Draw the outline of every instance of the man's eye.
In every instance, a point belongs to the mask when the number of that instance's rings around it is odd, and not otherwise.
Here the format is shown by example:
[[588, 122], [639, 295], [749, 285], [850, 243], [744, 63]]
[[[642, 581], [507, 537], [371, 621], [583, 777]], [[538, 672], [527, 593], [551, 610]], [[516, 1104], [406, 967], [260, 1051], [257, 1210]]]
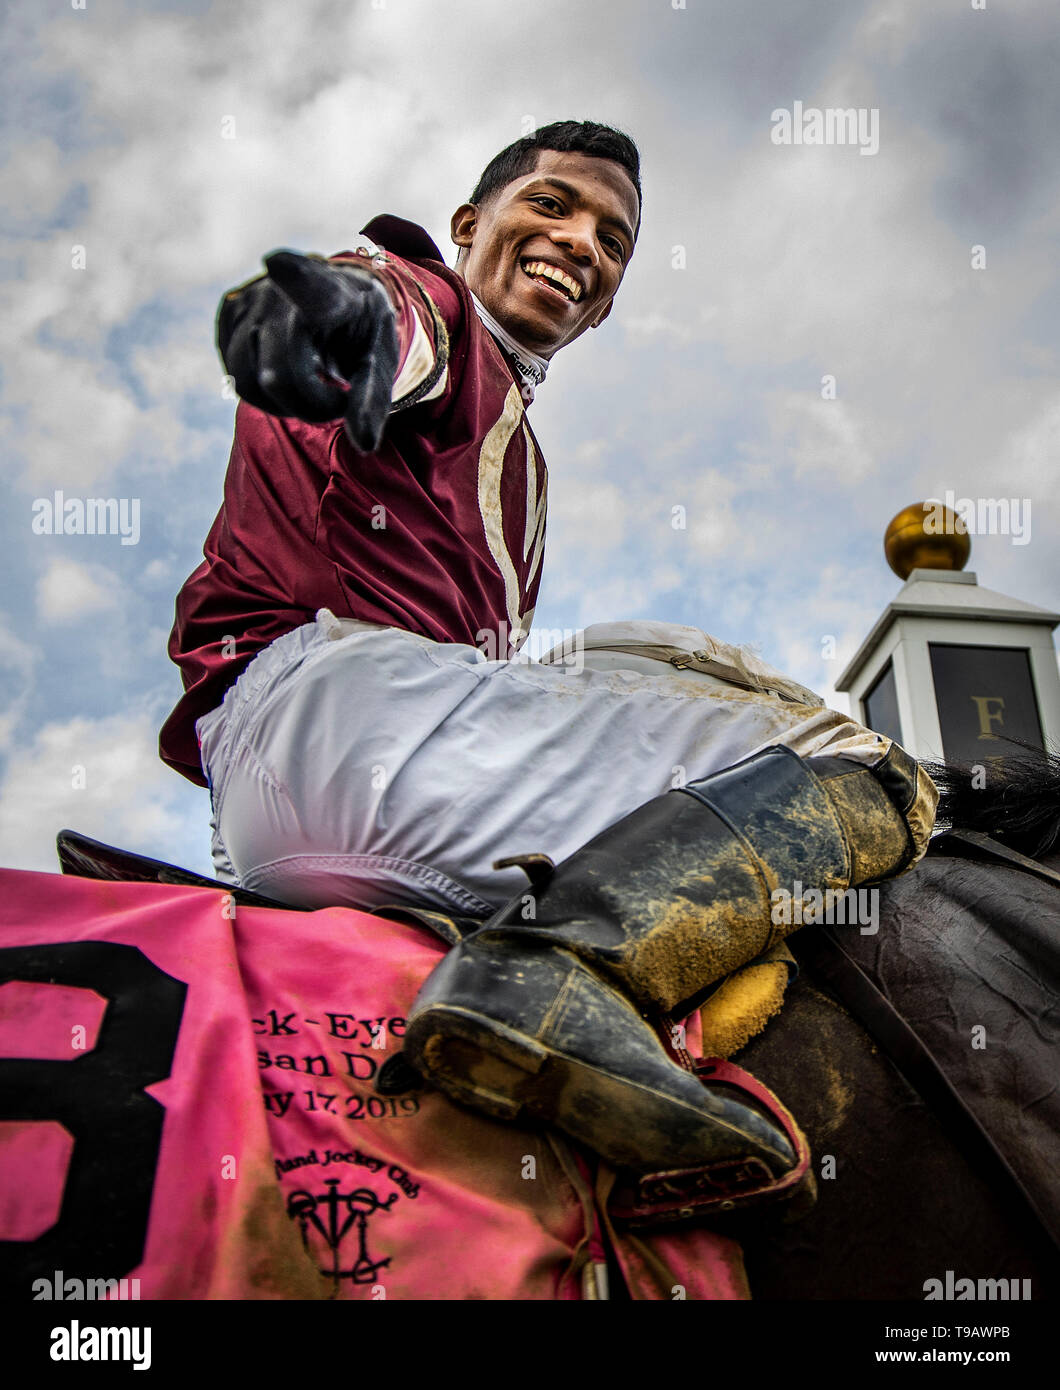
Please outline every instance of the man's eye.
[[609, 245], [617, 254], [619, 257], [624, 259], [624, 245], [615, 238], [604, 238], [605, 244]]
[[554, 207], [560, 209], [562, 212], [562, 206], [557, 199], [554, 198], [547, 195], [539, 195], [532, 200], [538, 203], [545, 203], [550, 204]]

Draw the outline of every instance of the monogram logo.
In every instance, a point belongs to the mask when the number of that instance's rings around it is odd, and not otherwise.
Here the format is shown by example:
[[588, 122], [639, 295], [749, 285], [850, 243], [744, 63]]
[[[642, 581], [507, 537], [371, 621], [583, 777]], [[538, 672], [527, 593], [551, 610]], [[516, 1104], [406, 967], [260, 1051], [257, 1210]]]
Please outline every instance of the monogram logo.
[[[374, 1283], [377, 1271], [389, 1265], [390, 1257], [373, 1261], [367, 1251], [367, 1227], [369, 1215], [390, 1210], [400, 1194], [393, 1191], [384, 1202], [371, 1189], [360, 1188], [344, 1194], [339, 1191], [340, 1179], [324, 1179], [325, 1193], [313, 1194], [305, 1190], [294, 1191], [288, 1196], [286, 1208], [288, 1216], [298, 1221], [304, 1248], [311, 1254], [310, 1229], [314, 1230], [324, 1241], [331, 1255], [331, 1268], [322, 1268], [320, 1272], [333, 1280], [337, 1291], [342, 1279], [349, 1279], [355, 1284]], [[341, 1269], [340, 1245], [352, 1228], [356, 1228], [356, 1255], [350, 1268]]]

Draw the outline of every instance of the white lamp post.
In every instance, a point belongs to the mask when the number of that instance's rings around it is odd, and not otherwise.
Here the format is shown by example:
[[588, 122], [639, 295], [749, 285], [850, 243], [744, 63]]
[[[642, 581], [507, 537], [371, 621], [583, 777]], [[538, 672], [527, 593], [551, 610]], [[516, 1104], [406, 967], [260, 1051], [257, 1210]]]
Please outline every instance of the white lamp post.
[[976, 574], [962, 571], [971, 551], [964, 522], [949, 509], [923, 502], [904, 509], [890, 522], [885, 539], [885, 552], [892, 569], [905, 581], [836, 682], [836, 688], [850, 695], [852, 713], [870, 728], [895, 739], [916, 758], [945, 758], [973, 763], [1008, 750], [1004, 739], [1015, 738], [1038, 747], [1060, 747], [1060, 678], [1052, 636], [1060, 615], [979, 586]]

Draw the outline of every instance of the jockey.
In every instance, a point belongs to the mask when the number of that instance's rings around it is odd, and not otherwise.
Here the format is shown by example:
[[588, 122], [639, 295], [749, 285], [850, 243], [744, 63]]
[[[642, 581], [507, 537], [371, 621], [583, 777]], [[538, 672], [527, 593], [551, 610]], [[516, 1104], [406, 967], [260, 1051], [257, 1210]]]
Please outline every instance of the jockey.
[[458, 255], [452, 270], [423, 230], [394, 217], [376, 218], [349, 250], [327, 261], [280, 252], [267, 259], [268, 274], [225, 296], [219, 318], [219, 347], [241, 397], [224, 497], [199, 566], [180, 592], [169, 652], [181, 669], [186, 691], [161, 733], [163, 760], [212, 792], [214, 861], [220, 878], [299, 906], [419, 906], [474, 921], [422, 989], [408, 1024], [406, 1056], [452, 1098], [497, 1117], [531, 1116], [564, 1129], [614, 1163], [640, 1169], [693, 1166], [704, 1159], [755, 1156], [779, 1176], [795, 1161], [786, 1136], [754, 1106], [700, 1080], [671, 1060], [646, 1016], [684, 1018], [730, 972], [772, 950], [783, 935], [771, 916], [772, 892], [843, 891], [908, 869], [924, 852], [934, 816], [935, 788], [900, 747], [822, 705], [817, 697], [699, 630], [654, 624], [606, 626], [540, 663], [518, 659], [533, 619], [544, 545], [547, 471], [525, 413], [554, 353], [606, 319], [633, 251], [640, 222], [639, 158], [629, 138], [591, 122], [549, 125], [497, 155], [450, 224]]

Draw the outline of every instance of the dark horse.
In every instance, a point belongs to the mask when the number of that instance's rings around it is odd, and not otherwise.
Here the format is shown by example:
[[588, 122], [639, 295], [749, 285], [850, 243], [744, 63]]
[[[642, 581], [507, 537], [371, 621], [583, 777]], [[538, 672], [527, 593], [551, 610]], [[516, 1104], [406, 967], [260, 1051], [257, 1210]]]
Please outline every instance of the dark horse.
[[[743, 1240], [752, 1293], [756, 1299], [923, 1299], [934, 1286], [972, 1280], [978, 1297], [1046, 1298], [1060, 1294], [1060, 1075], [1055, 1044], [1060, 1028], [1060, 856], [1053, 850], [1060, 830], [1060, 759], [999, 763], [990, 798], [970, 797], [971, 769], [932, 766], [951, 833], [941, 837], [915, 871], [881, 886], [878, 931], [863, 935], [857, 926], [805, 928], [789, 941], [801, 965], [780, 1015], [733, 1059], [774, 1089], [794, 1113], [811, 1141], [818, 1192], [817, 1206], [799, 1220], [787, 1222], [768, 1212], [734, 1233]], [[197, 875], [62, 832], [59, 855], [65, 871], [92, 877], [209, 883]]]
[[978, 1297], [1007, 1296], [982, 1280], [1019, 1280], [1005, 1289], [1013, 1297], [1047, 1298], [1060, 1292], [1060, 870], [1057, 759], [1008, 762], [990, 798], [977, 799], [969, 769], [932, 766], [947, 821], [963, 829], [940, 838], [914, 872], [881, 886], [878, 932], [862, 935], [857, 927], [805, 928], [788, 942], [801, 965], [780, 1016], [734, 1058], [776, 1091], [796, 1114], [810, 1141], [819, 1182], [817, 1206], [799, 1223], [768, 1223], [743, 1241], [752, 1292], [758, 1299], [920, 1299], [962, 1279], [972, 1279]]

